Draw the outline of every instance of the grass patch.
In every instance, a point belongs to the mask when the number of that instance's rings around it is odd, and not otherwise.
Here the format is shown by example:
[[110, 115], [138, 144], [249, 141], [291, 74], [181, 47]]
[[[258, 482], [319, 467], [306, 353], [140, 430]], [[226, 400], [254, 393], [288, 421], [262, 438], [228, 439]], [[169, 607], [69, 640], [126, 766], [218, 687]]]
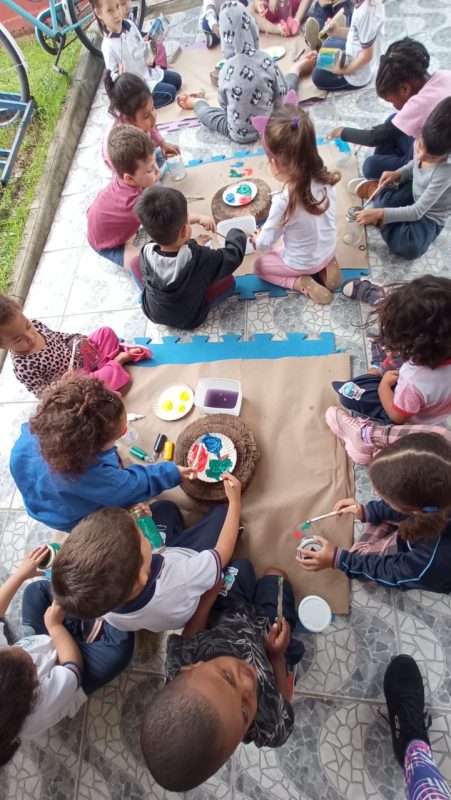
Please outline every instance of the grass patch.
[[[31, 93], [36, 102], [37, 108], [20, 149], [13, 174], [7, 187], [0, 189], [0, 292], [7, 290], [13, 266], [22, 238], [29, 211], [35, 195], [35, 190], [43, 169], [49, 146], [61, 112], [61, 108], [68, 92], [70, 81], [83, 45], [77, 40], [64, 51], [59, 64], [69, 73], [67, 77], [56, 72], [52, 67], [54, 60], [52, 56], [43, 51], [32, 36], [21, 38], [19, 43], [29, 67], [28, 74]], [[14, 136], [17, 128], [15, 124], [0, 130], [0, 148], [8, 148]], [[0, 50], [0, 76], [2, 76], [2, 60], [5, 54]]]

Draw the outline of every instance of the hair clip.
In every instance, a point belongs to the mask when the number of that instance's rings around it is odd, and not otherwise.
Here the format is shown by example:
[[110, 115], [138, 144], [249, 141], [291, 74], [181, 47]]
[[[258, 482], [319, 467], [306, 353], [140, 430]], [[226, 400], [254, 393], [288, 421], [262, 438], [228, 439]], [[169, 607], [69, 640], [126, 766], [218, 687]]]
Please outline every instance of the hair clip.
[[424, 513], [437, 513], [439, 509], [438, 508], [437, 506], [425, 506], [420, 510]]
[[299, 117], [297, 116], [295, 116], [292, 121], [291, 126], [293, 129], [297, 129], [298, 127], [299, 121]]

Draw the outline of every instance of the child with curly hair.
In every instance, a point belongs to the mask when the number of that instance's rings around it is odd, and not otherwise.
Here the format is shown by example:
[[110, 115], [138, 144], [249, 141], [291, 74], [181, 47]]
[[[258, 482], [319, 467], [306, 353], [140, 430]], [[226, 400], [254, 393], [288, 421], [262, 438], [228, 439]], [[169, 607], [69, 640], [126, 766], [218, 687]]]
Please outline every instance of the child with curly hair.
[[421, 589], [449, 594], [451, 590], [451, 576], [449, 568], [451, 556], [451, 444], [437, 433], [414, 433], [395, 442], [379, 453], [369, 467], [369, 475], [374, 488], [381, 498], [364, 506], [349, 498], [338, 501], [334, 510], [353, 514], [361, 522], [366, 523], [363, 535], [348, 552], [320, 536], [313, 537], [323, 546], [319, 552], [300, 550], [298, 564], [307, 571], [317, 571], [329, 568], [339, 569], [349, 577], [365, 581], [369, 580], [400, 589]]
[[30, 582], [24, 590], [22, 608], [23, 637], [10, 647], [4, 632], [5, 618], [9, 605], [24, 582], [39, 575], [39, 566], [48, 551], [45, 545], [31, 551], [0, 589], [0, 767], [8, 763], [22, 742], [39, 736], [66, 716], [73, 717], [90, 694], [113, 679], [128, 665], [133, 653], [134, 634], [121, 632], [105, 622], [98, 638], [92, 642], [87, 641], [92, 624], [68, 618], [52, 600], [49, 581], [43, 580]]
[[69, 533], [85, 516], [100, 508], [118, 506], [126, 507], [179, 485], [183, 477], [188, 477], [193, 471], [187, 467], [178, 467], [170, 461], [155, 465], [135, 465], [122, 468], [115, 442], [127, 429], [127, 415], [121, 396], [106, 388], [100, 380], [77, 376], [66, 378], [45, 392], [35, 414], [22, 426], [21, 433], [12, 450], [10, 458], [10, 471], [22, 495], [27, 514], [52, 528]]
[[0, 347], [10, 351], [15, 376], [27, 389], [38, 397], [53, 383], [62, 378], [64, 374], [71, 370], [102, 380], [107, 387], [115, 391], [123, 389], [132, 381], [131, 377], [123, 365], [127, 363], [139, 361], [151, 357], [151, 351], [141, 346], [130, 346], [122, 344], [112, 329], [104, 326], [84, 337], [80, 334], [70, 334], [52, 330], [38, 320], [28, 320], [14, 300], [8, 296], [0, 294]]
[[[384, 298], [374, 308], [371, 318], [378, 321], [384, 348], [403, 361], [399, 370], [388, 370], [381, 376], [376, 370], [346, 382], [331, 382], [344, 407], [383, 423], [440, 424], [451, 412], [451, 279], [426, 275], [391, 289]], [[330, 407], [326, 413], [326, 419], [332, 431], [341, 438], [335, 407]]]

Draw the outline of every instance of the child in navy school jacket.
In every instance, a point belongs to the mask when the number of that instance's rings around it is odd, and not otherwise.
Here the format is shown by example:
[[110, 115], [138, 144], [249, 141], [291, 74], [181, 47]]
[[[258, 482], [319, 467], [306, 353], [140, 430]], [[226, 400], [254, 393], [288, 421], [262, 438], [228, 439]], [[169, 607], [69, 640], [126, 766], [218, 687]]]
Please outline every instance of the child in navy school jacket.
[[118, 506], [126, 507], [146, 500], [180, 484], [183, 477], [188, 477], [193, 470], [167, 462], [156, 465], [134, 465], [123, 468], [114, 442], [127, 431], [127, 417], [121, 396], [109, 389], [99, 380], [88, 377], [68, 376], [45, 392], [35, 414], [22, 428], [21, 433], [12, 450], [10, 460], [10, 471], [22, 495], [26, 511], [32, 518], [61, 531], [70, 532], [84, 517], [100, 508]]
[[349, 551], [336, 546], [322, 537], [315, 536], [323, 548], [317, 553], [301, 549], [298, 560], [301, 567], [311, 572], [329, 568], [340, 569], [351, 578], [374, 581], [384, 585], [404, 589], [423, 589], [451, 594], [451, 444], [437, 433], [415, 433], [401, 438], [378, 453], [369, 468], [370, 479], [382, 500], [370, 502], [364, 507], [353, 499], [345, 499], [338, 502], [334, 510], [353, 513], [359, 521], [366, 523], [363, 535]]

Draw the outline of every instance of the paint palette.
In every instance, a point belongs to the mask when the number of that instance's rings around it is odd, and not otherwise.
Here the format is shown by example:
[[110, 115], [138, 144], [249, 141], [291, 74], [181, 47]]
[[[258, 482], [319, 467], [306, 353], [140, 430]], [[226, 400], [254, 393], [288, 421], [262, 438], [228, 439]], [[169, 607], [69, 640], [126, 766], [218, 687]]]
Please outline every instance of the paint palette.
[[279, 60], [285, 56], [286, 52], [286, 48], [282, 46], [270, 46], [272, 47], [263, 48], [263, 51], [266, 53], [275, 61]]
[[241, 181], [240, 183], [234, 184], [226, 188], [223, 193], [222, 198], [225, 204], [231, 206], [235, 207], [247, 205], [255, 199], [258, 190], [255, 183], [248, 181]]
[[207, 433], [195, 440], [188, 451], [187, 460], [188, 466], [192, 466], [195, 462], [200, 448], [201, 451], [197, 463], [197, 478], [207, 483], [216, 483], [220, 481], [224, 472], [232, 472], [236, 466], [237, 456], [235, 447], [231, 439], [222, 433], [215, 432], [211, 433]]
[[153, 397], [152, 402], [152, 408], [156, 416], [166, 421], [174, 421], [182, 418], [190, 412], [194, 403], [194, 392], [187, 384], [181, 383], [174, 383], [164, 389]]

